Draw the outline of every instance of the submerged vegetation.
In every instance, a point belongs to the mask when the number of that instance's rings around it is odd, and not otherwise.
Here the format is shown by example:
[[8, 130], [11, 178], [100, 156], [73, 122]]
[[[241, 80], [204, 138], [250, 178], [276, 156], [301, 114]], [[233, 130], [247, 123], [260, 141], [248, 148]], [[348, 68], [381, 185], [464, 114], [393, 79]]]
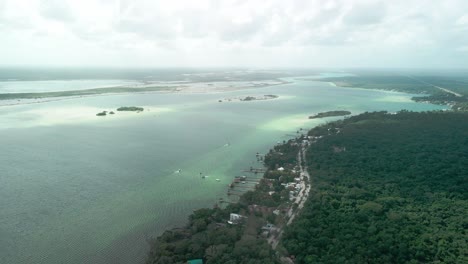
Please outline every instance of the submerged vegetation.
[[[272, 248], [266, 238], [277, 236], [276, 226], [284, 225], [287, 211], [292, 205], [289, 201], [291, 191], [286, 184], [294, 181], [300, 174], [293, 170], [296, 166], [299, 146], [294, 139], [274, 147], [265, 157], [265, 164], [268, 169], [254, 190], [248, 191], [241, 196], [238, 203], [231, 203], [225, 208], [202, 209], [195, 211], [189, 218], [188, 224], [183, 228], [172, 229], [151, 242], [151, 250], [147, 262], [152, 264], [183, 263], [190, 259], [202, 259], [209, 264], [217, 263], [221, 264], [272, 264], [281, 263], [278, 255]], [[242, 220], [232, 224], [228, 224], [231, 214], [237, 214], [242, 216]]]
[[283, 243], [290, 254], [295, 255], [298, 263], [468, 263], [467, 227], [468, 197], [468, 113], [446, 112], [415, 113], [403, 111], [395, 115], [384, 113], [367, 113], [341, 121], [330, 123], [312, 130], [310, 136], [323, 136], [310, 149], [307, 155], [312, 188], [309, 200], [302, 214], [286, 232]]

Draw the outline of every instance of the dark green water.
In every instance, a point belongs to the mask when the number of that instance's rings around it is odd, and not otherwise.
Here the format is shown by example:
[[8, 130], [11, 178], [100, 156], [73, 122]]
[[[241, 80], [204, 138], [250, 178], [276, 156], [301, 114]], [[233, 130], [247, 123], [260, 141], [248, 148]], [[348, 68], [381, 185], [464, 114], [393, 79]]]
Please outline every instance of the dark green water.
[[[227, 186], [235, 175], [242, 175], [241, 169], [260, 166], [255, 159], [255, 152], [264, 153], [278, 141], [286, 139], [300, 127], [309, 128], [336, 118], [307, 120], [308, 115], [327, 110], [348, 110], [356, 114], [366, 111], [388, 110], [393, 112], [403, 109], [419, 111], [443, 108], [439, 106], [413, 103], [406, 94], [334, 87], [327, 83], [295, 81], [291, 84], [251, 90], [209, 94], [151, 94], [104, 96], [68, 100], [39, 104], [2, 107], [0, 111], [0, 144], [3, 150], [0, 155], [0, 263], [127, 263], [143, 261], [147, 248], [146, 238], [160, 234], [165, 229], [182, 225], [193, 209], [212, 205], [221, 197], [226, 197]], [[124, 105], [144, 106], [148, 111], [96, 118], [97, 110], [109, 110]], [[265, 94], [275, 94], [281, 97], [275, 100], [246, 102], [217, 102], [222, 98]], [[200, 172], [210, 176], [204, 180], [199, 177]], [[180, 168], [182, 173], [173, 173]]]

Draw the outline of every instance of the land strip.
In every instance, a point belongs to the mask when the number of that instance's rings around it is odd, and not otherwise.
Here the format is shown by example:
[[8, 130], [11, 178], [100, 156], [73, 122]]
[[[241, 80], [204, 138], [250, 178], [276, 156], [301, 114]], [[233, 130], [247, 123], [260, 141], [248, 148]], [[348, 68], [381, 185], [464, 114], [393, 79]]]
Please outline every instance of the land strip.
[[445, 92], [449, 93], [458, 97], [463, 97], [463, 95], [459, 93], [457, 93], [453, 91], [446, 88], [441, 87], [427, 82], [419, 79], [412, 76], [406, 76], [409, 78], [415, 80], [419, 82], [436, 88]]

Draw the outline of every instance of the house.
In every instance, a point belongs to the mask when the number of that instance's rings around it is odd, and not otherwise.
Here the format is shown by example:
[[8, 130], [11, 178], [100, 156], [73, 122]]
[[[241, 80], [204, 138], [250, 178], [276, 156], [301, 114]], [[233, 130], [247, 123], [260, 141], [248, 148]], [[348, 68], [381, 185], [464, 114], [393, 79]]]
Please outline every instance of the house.
[[280, 167], [276, 170], [280, 171], [284, 171], [284, 168], [282, 167]]
[[266, 225], [262, 227], [262, 230], [268, 230], [268, 231], [276, 227], [272, 224], [268, 223]]
[[240, 214], [231, 213], [230, 216], [230, 218], [228, 222], [230, 224], [237, 224], [241, 222], [245, 216], [239, 215]]

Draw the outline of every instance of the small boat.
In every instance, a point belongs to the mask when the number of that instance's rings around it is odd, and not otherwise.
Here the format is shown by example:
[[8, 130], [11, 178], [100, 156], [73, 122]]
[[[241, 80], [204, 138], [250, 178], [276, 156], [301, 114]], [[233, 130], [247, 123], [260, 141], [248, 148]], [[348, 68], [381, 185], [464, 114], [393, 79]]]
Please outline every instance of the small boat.
[[174, 172], [176, 173], [181, 173], [181, 169], [179, 169]]
[[219, 182], [220, 180], [221, 179], [217, 179], [215, 180]]

